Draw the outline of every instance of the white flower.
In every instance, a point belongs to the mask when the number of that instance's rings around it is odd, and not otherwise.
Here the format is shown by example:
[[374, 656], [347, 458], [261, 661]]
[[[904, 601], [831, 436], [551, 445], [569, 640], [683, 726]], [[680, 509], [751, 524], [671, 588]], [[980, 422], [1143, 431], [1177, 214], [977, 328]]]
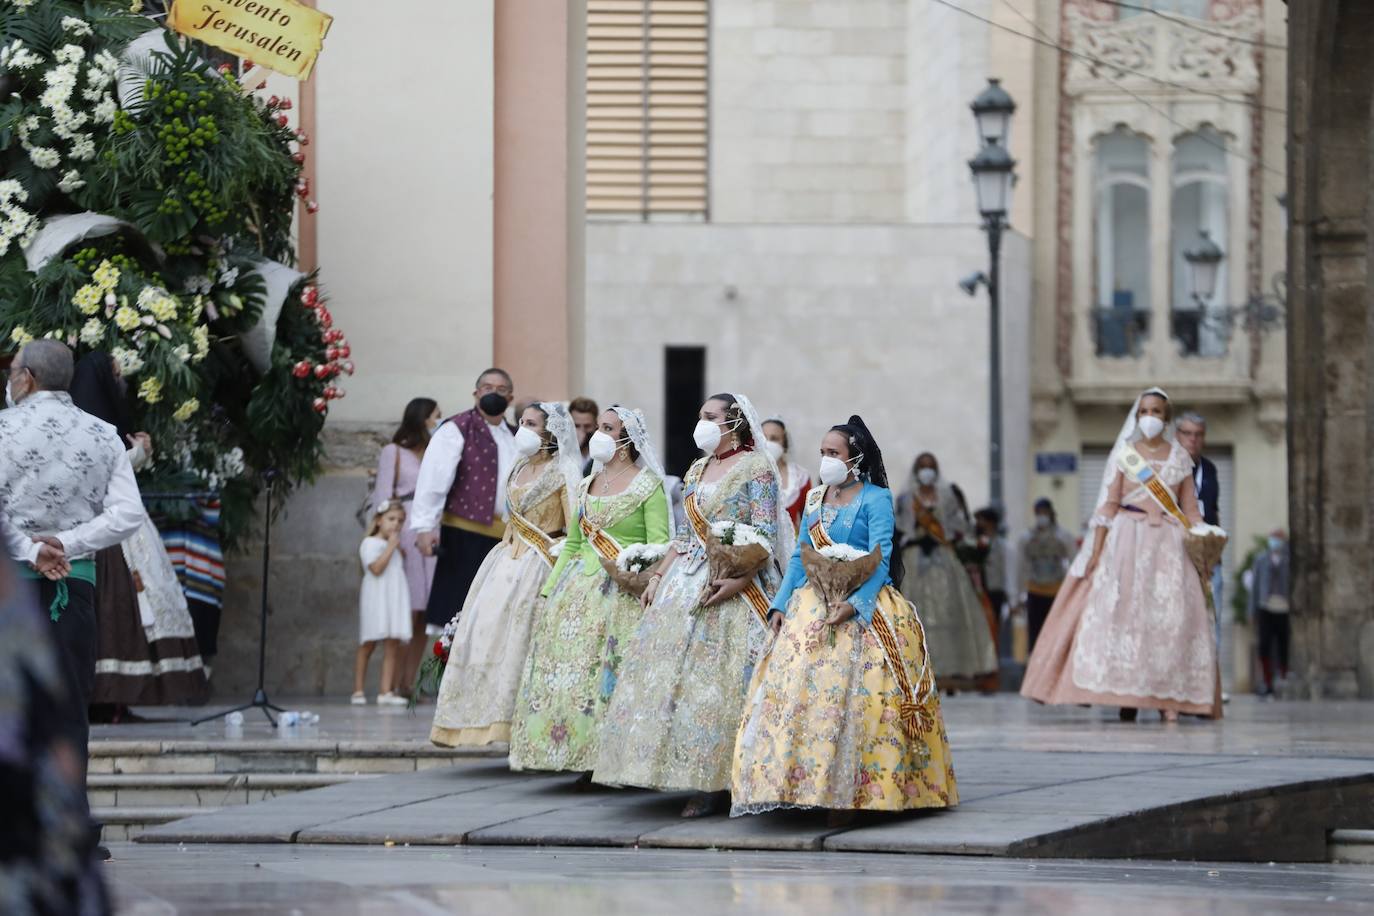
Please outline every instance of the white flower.
[[24, 71], [42, 63], [42, 56], [24, 47], [22, 40], [16, 39], [8, 46], [0, 50], [0, 69]]
[[711, 525], [710, 534], [727, 545], [734, 546], [760, 545], [771, 550], [771, 544], [755, 527], [734, 521], [721, 521]]
[[650, 568], [662, 560], [667, 551], [668, 544], [635, 544], [624, 548], [616, 558], [616, 567], [626, 572], [641, 572]]
[[826, 547], [820, 548], [818, 552], [823, 556], [829, 559], [845, 561], [852, 561], [861, 559], [868, 555], [866, 552], [846, 544], [833, 544]]
[[185, 344], [180, 344], [173, 349], [173, 354], [176, 359], [182, 362], [189, 362], [191, 353], [189, 346]]
[[67, 44], [55, 52], [54, 57], [60, 63], [78, 63], [84, 59], [85, 55], [85, 50], [82, 46], [74, 44]]
[[80, 177], [80, 173], [76, 169], [72, 169], [64, 173], [58, 184], [58, 189], [64, 193], [69, 193], [80, 188], [85, 186], [86, 182]]
[[209, 277], [202, 275], [191, 275], [186, 278], [183, 288], [186, 293], [208, 294], [211, 290], [212, 286], [212, 282]]
[[1224, 529], [1217, 526], [1203, 523], [1194, 525], [1189, 529], [1189, 533], [1196, 536], [1217, 536], [1225, 538], [1228, 537], [1227, 533]]
[[94, 346], [103, 340], [105, 329], [104, 324], [97, 318], [90, 318], [81, 329], [80, 334], [80, 338], [81, 342], [89, 346]]
[[119, 61], [112, 53], [107, 50], [102, 50], [95, 55], [92, 63], [108, 75], [113, 75], [119, 67]]
[[47, 147], [32, 147], [29, 151], [30, 158], [37, 167], [45, 169], [50, 169], [55, 167], [60, 164], [61, 158], [57, 150]]
[[93, 138], [89, 135], [79, 135], [72, 144], [70, 156], [79, 161], [88, 161], [94, 159], [96, 152]]
[[70, 32], [79, 37], [91, 36], [93, 32], [89, 24], [77, 17], [67, 16], [61, 20], [61, 25], [64, 30]]
[[9, 0], [17, 9], [23, 10], [32, 6], [37, 0]]
[[225, 287], [232, 287], [235, 283], [239, 275], [239, 267], [232, 267], [220, 272], [218, 283]]
[[117, 107], [113, 97], [107, 95], [96, 104], [93, 110], [92, 116], [96, 124], [104, 124], [111, 123], [114, 119]]
[[130, 375], [138, 372], [144, 365], [142, 358], [135, 349], [115, 347], [111, 354], [118, 364], [122, 375]]

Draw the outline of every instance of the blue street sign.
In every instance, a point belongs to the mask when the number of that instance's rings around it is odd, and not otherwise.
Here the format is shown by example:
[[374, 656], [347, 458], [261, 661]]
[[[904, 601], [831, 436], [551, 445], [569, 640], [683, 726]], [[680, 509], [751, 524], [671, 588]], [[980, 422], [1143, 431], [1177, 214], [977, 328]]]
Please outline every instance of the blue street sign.
[[1077, 454], [1070, 452], [1047, 452], [1036, 454], [1036, 473], [1050, 475], [1065, 475], [1077, 473]]

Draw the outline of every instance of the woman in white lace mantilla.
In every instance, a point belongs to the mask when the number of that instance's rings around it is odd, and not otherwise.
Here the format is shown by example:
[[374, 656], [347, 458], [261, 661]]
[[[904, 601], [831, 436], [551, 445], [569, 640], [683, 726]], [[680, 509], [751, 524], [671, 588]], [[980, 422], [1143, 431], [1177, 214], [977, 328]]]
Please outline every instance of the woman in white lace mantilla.
[[1170, 721], [1181, 713], [1220, 718], [1221, 710], [1217, 653], [1210, 612], [1199, 577], [1185, 551], [1183, 524], [1163, 510], [1141, 481], [1128, 478], [1120, 468], [1119, 457], [1136, 453], [1170, 491], [1183, 515], [1194, 525], [1201, 521], [1191, 477], [1192, 461], [1171, 433], [1172, 408], [1165, 392], [1153, 387], [1138, 398], [1110, 455], [1089, 534], [1056, 600], [1028, 664], [1021, 694], [1049, 704], [1090, 704], [1122, 707], [1122, 718], [1133, 719], [1138, 708], [1158, 709]]

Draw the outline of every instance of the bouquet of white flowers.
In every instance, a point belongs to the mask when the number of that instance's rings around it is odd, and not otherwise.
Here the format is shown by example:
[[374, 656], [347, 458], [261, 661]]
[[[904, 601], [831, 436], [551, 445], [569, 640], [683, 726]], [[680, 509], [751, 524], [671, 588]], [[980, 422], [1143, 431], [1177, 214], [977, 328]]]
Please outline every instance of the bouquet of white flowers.
[[734, 521], [717, 521], [710, 526], [705, 545], [709, 569], [701, 600], [705, 602], [716, 590], [712, 583], [721, 579], [748, 578], [754, 576], [766, 565], [771, 555], [771, 542], [756, 528], [750, 525]]
[[874, 574], [881, 560], [881, 551], [876, 548], [868, 554], [849, 545], [835, 544], [818, 549], [808, 544], [803, 544], [801, 550], [803, 566], [811, 586], [825, 603], [828, 610], [827, 617], [831, 616], [837, 607], [847, 601], [850, 595]]
[[1198, 572], [1206, 593], [1210, 596], [1211, 571], [1221, 559], [1223, 551], [1229, 539], [1226, 531], [1218, 526], [1203, 524], [1193, 525], [1185, 534], [1184, 543], [1187, 552]]
[[668, 544], [634, 544], [622, 549], [614, 562], [599, 557], [601, 564], [611, 578], [621, 589], [637, 597], [641, 596], [645, 590], [652, 575], [652, 571], [667, 553]]

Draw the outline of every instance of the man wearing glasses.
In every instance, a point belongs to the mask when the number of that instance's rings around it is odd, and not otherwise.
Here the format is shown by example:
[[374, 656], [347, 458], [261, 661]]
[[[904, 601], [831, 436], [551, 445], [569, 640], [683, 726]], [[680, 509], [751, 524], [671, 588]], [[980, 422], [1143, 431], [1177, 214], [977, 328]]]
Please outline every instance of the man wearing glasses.
[[438, 556], [426, 616], [427, 630], [439, 632], [461, 608], [474, 577], [486, 556], [505, 534], [506, 482], [515, 462], [514, 428], [505, 417], [515, 389], [509, 373], [494, 367], [483, 372], [476, 383], [474, 408], [447, 419], [436, 429], [424, 453], [409, 521], [410, 528], [418, 532], [416, 543], [422, 554]]
[[25, 345], [13, 362], [6, 385], [7, 410], [0, 411], [0, 530], [7, 550], [25, 577], [38, 580], [41, 605], [51, 619], [66, 693], [58, 727], [81, 753], [83, 788], [88, 734], [87, 710], [94, 685], [97, 650], [95, 552], [121, 543], [138, 529], [145, 515], [128, 455], [114, 427], [74, 406], [68, 391], [74, 371], [72, 351], [56, 340], [38, 340]]

